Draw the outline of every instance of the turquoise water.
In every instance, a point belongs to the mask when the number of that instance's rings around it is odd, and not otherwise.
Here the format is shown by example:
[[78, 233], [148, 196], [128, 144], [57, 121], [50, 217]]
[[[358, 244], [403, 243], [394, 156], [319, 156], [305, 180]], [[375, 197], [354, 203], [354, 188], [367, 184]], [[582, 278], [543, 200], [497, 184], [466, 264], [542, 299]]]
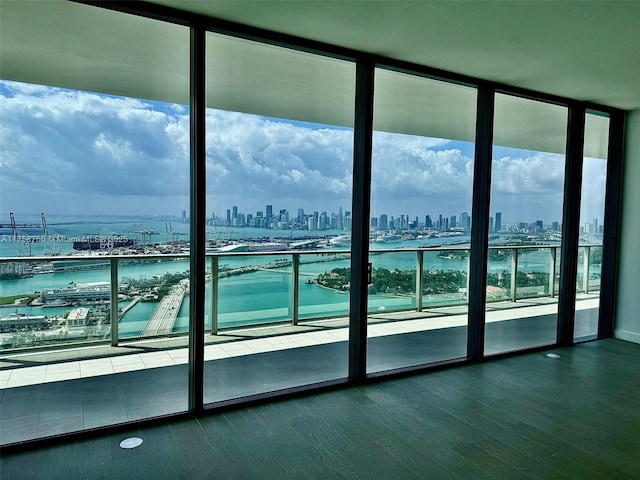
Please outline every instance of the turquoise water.
[[[271, 270], [221, 278], [219, 284], [218, 326], [225, 327], [280, 321], [291, 319], [292, 278], [290, 265]], [[347, 315], [349, 310], [349, 295], [320, 287], [306, 281], [337, 267], [349, 267], [349, 258], [326, 261], [327, 257], [319, 254], [301, 256], [299, 286], [299, 315], [301, 319], [333, 315]], [[0, 288], [2, 296], [25, 294], [52, 288], [65, 288], [71, 283], [110, 282], [110, 271], [107, 267], [95, 270], [41, 274], [28, 278], [2, 281]], [[134, 223], [140, 223], [160, 233], [152, 238], [153, 243], [169, 240], [164, 221], [111, 217], [98, 223], [89, 219], [85, 222], [78, 221], [78, 217], [61, 217], [48, 218], [50, 228], [68, 238], [77, 237], [97, 231], [101, 226], [121, 234]], [[158, 274], [186, 272], [189, 268], [188, 259], [164, 260], [151, 263], [127, 264], [128, 259], [119, 263], [119, 281], [124, 282], [128, 279], [148, 279]], [[155, 308], [156, 303], [139, 303], [126, 313], [119, 325], [120, 337], [138, 336]], [[400, 269], [416, 269], [416, 252], [377, 253], [370, 254], [374, 268]], [[274, 256], [236, 256], [219, 258], [220, 270], [250, 265], [265, 265], [278, 259], [291, 260], [291, 255], [283, 254]], [[424, 270], [468, 270], [467, 259], [439, 259], [437, 251], [425, 251], [424, 256]], [[519, 258], [519, 269], [524, 272], [539, 271], [548, 272], [550, 265], [549, 249], [527, 253]], [[395, 297], [370, 295], [368, 308], [373, 311], [415, 307], [415, 297]], [[226, 232], [226, 236], [241, 238], [269, 236], [292, 236], [302, 238], [319, 232], [283, 231], [249, 228], [241, 228]], [[446, 239], [416, 240], [385, 244], [372, 244], [372, 248], [416, 248], [426, 244], [437, 245], [447, 241], [458, 243], [468, 241], [469, 237], [453, 237]], [[35, 315], [63, 315], [70, 308], [11, 307], [0, 309], [0, 316], [14, 311]], [[188, 330], [189, 297], [185, 297], [175, 325], [176, 332]], [[0, 257], [15, 256], [15, 245], [8, 241], [7, 232], [3, 230], [0, 245]], [[488, 269], [491, 274], [510, 269], [511, 260], [489, 262]], [[206, 328], [211, 326], [211, 281], [206, 285]], [[188, 232], [189, 225], [172, 221], [172, 231]], [[32, 244], [33, 255], [43, 255], [44, 244]], [[39, 223], [39, 216], [18, 219], [18, 223]], [[226, 231], [209, 227], [209, 239]], [[71, 242], [59, 244], [62, 253], [71, 251]], [[322, 231], [323, 235], [336, 235], [344, 232]], [[32, 229], [33, 235], [41, 233], [41, 229]]]
[[[245, 324], [281, 321], [291, 319], [291, 306], [292, 278], [290, 265], [275, 270], [254, 272], [219, 279], [218, 323], [220, 327], [231, 327]], [[349, 267], [349, 260], [345, 259], [308, 263], [323, 257], [312, 255], [302, 257], [299, 284], [299, 314], [301, 319], [330, 315], [346, 315], [349, 310], [349, 295], [320, 287], [314, 284], [308, 284], [306, 280], [337, 267]], [[106, 282], [110, 279], [109, 269], [41, 274], [30, 278], [2, 281], [2, 295], [17, 295], [55, 287], [64, 288], [71, 282], [78, 284], [101, 281]], [[119, 280], [150, 278], [167, 272], [174, 273], [188, 271], [189, 265], [188, 260], [179, 260], [119, 266]], [[144, 326], [157, 304], [151, 303], [138, 303], [121, 320], [119, 327], [121, 337], [137, 336]], [[371, 255], [374, 268], [403, 269], [416, 269], [416, 252], [397, 252]], [[368, 297], [370, 310], [387, 310], [415, 307], [415, 297], [372, 296]], [[424, 252], [424, 268], [434, 270], [439, 269], [468, 271], [467, 259], [440, 259], [437, 252]], [[541, 250], [519, 257], [519, 268], [523, 271], [549, 271], [549, 250]], [[283, 254], [276, 257], [220, 257], [220, 265], [232, 268], [245, 265], [263, 265], [273, 261], [277, 258], [290, 259], [290, 255]], [[11, 307], [0, 310], [0, 314], [16, 311], [27, 314], [52, 316], [64, 314], [70, 308]], [[187, 297], [179, 313], [175, 327], [176, 331], [188, 330], [189, 306]], [[211, 328], [211, 281], [206, 286], [206, 327]], [[489, 262], [489, 271], [498, 272], [510, 269], [510, 260]]]

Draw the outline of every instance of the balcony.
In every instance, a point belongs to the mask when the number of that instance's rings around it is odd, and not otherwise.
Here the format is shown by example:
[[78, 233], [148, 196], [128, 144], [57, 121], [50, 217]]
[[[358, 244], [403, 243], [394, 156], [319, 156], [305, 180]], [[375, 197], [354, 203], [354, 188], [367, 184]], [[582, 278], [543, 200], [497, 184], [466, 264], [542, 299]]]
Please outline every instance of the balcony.
[[[182, 255], [146, 256], [39, 257], [1, 259], [2, 271], [21, 273], [25, 278], [2, 283], [15, 289], [32, 284], [48, 302], [47, 307], [20, 307], [22, 295], [16, 294], [15, 304], [2, 309], [2, 318], [26, 311], [52, 312], [40, 331], [37, 318], [16, 332], [2, 334], [3, 342], [0, 357], [1, 415], [3, 444], [186, 411], [188, 394], [188, 258]], [[220, 404], [284, 389], [344, 380], [347, 376], [349, 294], [338, 270], [349, 267], [349, 251], [328, 251], [220, 254], [207, 255], [205, 339], [205, 404]], [[369, 296], [367, 372], [374, 373], [466, 357], [467, 300], [466, 292], [468, 248], [380, 250], [371, 252], [373, 283]], [[492, 247], [490, 256], [485, 354], [490, 354], [555, 343], [559, 247]], [[597, 245], [582, 246], [576, 312], [576, 338], [588, 338], [596, 332], [599, 290]], [[68, 302], [84, 304], [91, 316], [79, 306], [61, 306]], [[461, 284], [446, 283], [455, 276]]]

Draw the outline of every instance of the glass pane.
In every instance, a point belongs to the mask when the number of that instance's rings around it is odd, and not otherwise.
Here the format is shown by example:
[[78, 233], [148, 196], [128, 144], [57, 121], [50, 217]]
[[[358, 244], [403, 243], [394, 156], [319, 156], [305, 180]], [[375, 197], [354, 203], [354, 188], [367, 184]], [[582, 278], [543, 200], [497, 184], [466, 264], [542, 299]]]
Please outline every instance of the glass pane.
[[575, 326], [574, 335], [575, 340], [587, 340], [597, 337], [602, 254], [602, 246], [604, 218], [609, 122], [609, 117], [588, 113], [585, 119], [585, 155], [583, 161], [583, 169], [581, 203], [581, 227], [579, 244]]
[[368, 373], [463, 357], [467, 354], [467, 288], [476, 103], [476, 91], [470, 88], [394, 72], [377, 69], [375, 83], [370, 238], [372, 277], [368, 298]]
[[[89, 38], [76, 29], [57, 43], [43, 38], [42, 49], [51, 49], [52, 62], [65, 58], [65, 77], [48, 78], [49, 68], [37, 69], [44, 76], [25, 83], [0, 79], [0, 137], [3, 173], [0, 177], [0, 200], [3, 210], [0, 250], [2, 301], [12, 306], [1, 310], [0, 359], [2, 366], [2, 443], [9, 443], [126, 422], [187, 410], [187, 342], [171, 332], [187, 330], [189, 229], [184, 213], [189, 207], [189, 108], [178, 103], [188, 99], [189, 29], [69, 2], [25, 3], [21, 8], [30, 9], [34, 22], [50, 22], [52, 17], [82, 24]], [[169, 223], [180, 239], [170, 238]], [[30, 61], [27, 49], [21, 61]]]
[[485, 338], [485, 354], [491, 354], [555, 343], [556, 336], [559, 248], [561, 237], [567, 108], [497, 93], [495, 101], [494, 138], [491, 191], [490, 241], [486, 293], [487, 304]]
[[348, 349], [349, 280], [342, 275], [349, 267], [355, 67], [350, 63], [210, 33], [207, 38], [207, 191], [209, 259], [218, 273], [207, 285], [207, 325], [215, 325], [205, 337], [205, 403], [209, 403], [346, 377]]

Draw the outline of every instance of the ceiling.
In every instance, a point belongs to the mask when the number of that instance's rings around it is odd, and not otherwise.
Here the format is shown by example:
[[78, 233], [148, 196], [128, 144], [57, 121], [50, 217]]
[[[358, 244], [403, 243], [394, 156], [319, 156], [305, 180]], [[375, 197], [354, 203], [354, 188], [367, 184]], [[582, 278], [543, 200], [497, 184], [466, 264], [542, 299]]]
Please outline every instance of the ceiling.
[[471, 76], [579, 100], [590, 101], [627, 110], [640, 109], [640, 1], [372, 1], [366, 0], [338, 1], [316, 0], [294, 1], [270, 0], [219, 1], [189, 0], [160, 0], [154, 2], [227, 20], [433, 67]]
[[[210, 1], [162, 0], [157, 3], [254, 26], [529, 89], [625, 109], [640, 109], [640, 2], [492, 2], [346, 1]], [[41, 1], [0, 0], [0, 78], [182, 104], [189, 104], [189, 30], [184, 27], [61, 0]], [[332, 125], [353, 126], [354, 64], [210, 33], [207, 37], [207, 106], [215, 108]], [[376, 76], [375, 128], [380, 130], [473, 141], [475, 130], [475, 89], [389, 72], [379, 71]], [[566, 109], [510, 97], [496, 98], [496, 144], [560, 153], [564, 152]], [[606, 123], [590, 121], [585, 154], [602, 158], [606, 149]]]

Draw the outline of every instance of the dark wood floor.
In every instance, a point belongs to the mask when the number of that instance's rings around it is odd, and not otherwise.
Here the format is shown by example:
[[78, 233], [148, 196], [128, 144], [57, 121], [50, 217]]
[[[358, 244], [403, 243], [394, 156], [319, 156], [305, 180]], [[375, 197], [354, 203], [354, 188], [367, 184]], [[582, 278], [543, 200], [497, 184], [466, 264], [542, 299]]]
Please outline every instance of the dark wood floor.
[[[503, 478], [570, 479], [640, 479], [640, 345], [617, 340], [604, 340], [553, 350], [562, 357], [554, 360], [539, 352], [330, 392], [321, 393], [154, 427], [6, 455], [1, 457], [0, 474], [1, 479], [83, 479], [87, 478], [124, 479], [222, 478], [239, 479], [325, 478], [446, 479]], [[130, 435], [140, 436], [145, 442], [134, 450], [119, 449], [119, 441]]]
[[[0, 390], [0, 446], [18, 442], [186, 411], [188, 407], [188, 368], [186, 364], [70, 380], [43, 383]], [[347, 378], [348, 350], [347, 341], [214, 360], [205, 362], [204, 389], [205, 404], [231, 400], [247, 396], [327, 381]], [[464, 357], [466, 353], [467, 327], [456, 327], [369, 338], [367, 364], [370, 373]], [[491, 323], [486, 328], [488, 354], [555, 343], [556, 315], [544, 315]], [[583, 329], [590, 324], [583, 310], [576, 317]]]

